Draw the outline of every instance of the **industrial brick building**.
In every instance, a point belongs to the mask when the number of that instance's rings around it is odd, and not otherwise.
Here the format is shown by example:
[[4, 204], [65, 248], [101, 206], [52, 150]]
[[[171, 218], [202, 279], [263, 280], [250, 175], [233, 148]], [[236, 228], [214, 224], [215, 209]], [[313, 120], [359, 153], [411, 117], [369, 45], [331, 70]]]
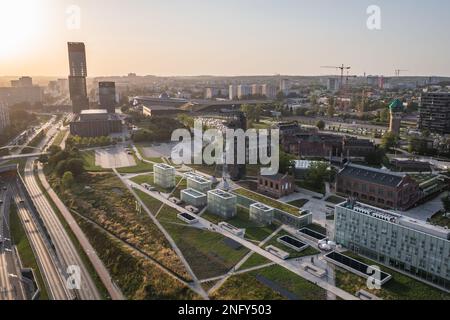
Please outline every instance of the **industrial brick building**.
[[383, 208], [387, 208], [399, 210], [407, 210], [416, 204], [421, 199], [421, 192], [418, 183], [413, 179], [410, 176], [373, 168], [351, 164], [347, 164], [337, 175], [336, 180], [336, 192], [340, 195], [352, 197], [357, 199], [363, 202]]
[[291, 194], [295, 191], [295, 185], [293, 177], [289, 175], [277, 174], [278, 175], [266, 176], [260, 175], [258, 179], [258, 189], [257, 187], [259, 193], [264, 194], [277, 199]]

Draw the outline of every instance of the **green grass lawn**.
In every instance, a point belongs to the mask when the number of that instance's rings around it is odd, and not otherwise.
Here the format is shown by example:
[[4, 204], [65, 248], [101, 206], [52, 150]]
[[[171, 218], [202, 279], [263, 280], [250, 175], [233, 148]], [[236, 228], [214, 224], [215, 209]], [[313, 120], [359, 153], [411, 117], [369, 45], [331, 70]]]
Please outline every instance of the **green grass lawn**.
[[226, 274], [232, 268], [248, 253], [248, 249], [242, 247], [235, 249], [229, 246], [225, 242], [226, 238], [219, 234], [190, 227], [173, 224], [167, 222], [163, 222], [161, 215], [161, 220], [164, 227], [171, 235], [174, 240], [180, 248], [196, 275], [201, 279], [205, 279]]
[[307, 203], [310, 201], [306, 199], [298, 199], [300, 200], [296, 200], [288, 203], [289, 204], [296, 207], [301, 208]]
[[[154, 177], [153, 172], [149, 174], [141, 175], [133, 178], [131, 179], [130, 180], [140, 185], [144, 183], [146, 183], [150, 185], [156, 189], [158, 191], [162, 193], [170, 193], [175, 189], [173, 188], [167, 189], [157, 186], [154, 182]], [[182, 178], [180, 177], [176, 177], [176, 185], [178, 185], [178, 184]], [[184, 189], [186, 188], [181, 188]]]
[[60, 130], [57, 135], [53, 143], [54, 146], [60, 146], [64, 138], [67, 133], [67, 130]]
[[325, 199], [325, 201], [333, 204], [339, 204], [346, 201], [345, 200], [345, 199], [341, 197], [334, 195], [333, 195], [329, 196], [329, 197]]
[[278, 227], [279, 226], [274, 224], [269, 226], [260, 226], [249, 219], [249, 210], [242, 207], [238, 206], [237, 212], [237, 216], [233, 219], [226, 221], [236, 227], [246, 229], [245, 238], [249, 240], [262, 241], [268, 237], [274, 232], [275, 232]]
[[244, 270], [248, 269], [262, 265], [267, 264], [271, 262], [272, 261], [256, 253], [253, 253], [247, 261], [243, 264], [239, 270]]
[[319, 186], [317, 186], [309, 181], [305, 180], [296, 180], [296, 182], [295, 182], [298, 187], [312, 191], [317, 193], [324, 194], [326, 193], [326, 190], [325, 183], [324, 183]]
[[284, 289], [295, 295], [299, 300], [326, 300], [327, 296], [326, 290], [325, 290], [314, 284], [306, 280], [286, 269], [282, 267], [277, 265], [266, 268], [261, 269], [248, 273], [254, 276], [258, 275], [262, 276], [278, 285]]
[[438, 213], [431, 217], [431, 221], [430, 222], [435, 225], [441, 226], [442, 227], [446, 227], [450, 228], [450, 218], [443, 216], [443, 214], [442, 213]]
[[122, 174], [133, 174], [138, 173], [153, 172], [153, 164], [148, 163], [135, 158], [136, 164], [135, 166], [121, 168], [117, 168], [117, 171]]
[[146, 147], [150, 147], [149, 145], [141, 144], [135, 144], [135, 145], [139, 152], [142, 157], [147, 160], [157, 163], [162, 163], [164, 162], [161, 157], [148, 157], [145, 155], [144, 148]]
[[212, 299], [217, 300], [245, 300], [249, 301], [264, 300], [268, 301], [273, 300], [284, 300], [283, 296], [272, 289], [263, 284], [259, 281], [253, 276], [248, 274], [241, 274], [230, 277], [212, 296]]
[[251, 191], [243, 188], [238, 188], [240, 189], [233, 190], [233, 193], [244, 196], [253, 200], [267, 205], [272, 207], [289, 213], [298, 216], [299, 214], [299, 210], [297, 207], [287, 204], [281, 202], [276, 200], [257, 193]]
[[26, 268], [32, 268], [34, 272], [36, 279], [35, 279], [39, 286], [41, 290], [39, 300], [48, 300], [49, 298], [41, 273], [36, 260], [32, 249], [18, 215], [16, 206], [11, 204], [10, 211], [10, 229], [11, 235], [13, 242], [16, 247], [23, 265]]
[[136, 189], [134, 190], [138, 196], [144, 203], [149, 210], [154, 214], [156, 214], [163, 204], [162, 202], [139, 190]]
[[379, 265], [382, 271], [392, 275], [392, 279], [382, 286], [382, 290], [368, 290], [366, 283], [366, 279], [344, 270], [338, 269], [336, 273], [336, 286], [352, 294], [353, 294], [362, 289], [368, 291], [385, 300], [450, 300], [450, 295], [444, 292], [405, 275], [383, 266], [379, 263], [357, 255], [348, 251], [344, 254], [369, 265]]
[[297, 251], [278, 242], [277, 239], [283, 236], [288, 235], [292, 237], [296, 238], [287, 232], [282, 230], [275, 236], [266, 244], [265, 243], [264, 248], [270, 245], [272, 245], [290, 254], [289, 258], [287, 259], [292, 259], [297, 258], [314, 255], [316, 255], [320, 253], [320, 251], [314, 248], [310, 247], [300, 252], [297, 252]]
[[91, 150], [92, 151], [87, 151], [81, 152], [81, 156], [83, 161], [85, 170], [91, 172], [99, 172], [112, 171], [109, 169], [105, 169], [100, 166], [96, 165], [95, 156], [95, 151]]

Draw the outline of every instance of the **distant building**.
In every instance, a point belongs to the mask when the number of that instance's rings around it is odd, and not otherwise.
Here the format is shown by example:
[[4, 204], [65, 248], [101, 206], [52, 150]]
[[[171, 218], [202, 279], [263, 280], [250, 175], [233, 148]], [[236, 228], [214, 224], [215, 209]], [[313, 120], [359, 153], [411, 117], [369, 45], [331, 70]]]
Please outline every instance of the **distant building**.
[[354, 201], [348, 201], [343, 204], [337, 205], [335, 211], [335, 242], [352, 251], [388, 266], [396, 269], [450, 291], [450, 231], [444, 228], [430, 225], [430, 224]]
[[410, 159], [403, 159], [395, 158], [390, 161], [391, 165], [395, 167], [398, 170], [402, 172], [430, 172], [432, 171], [432, 167], [430, 163], [425, 161], [414, 160]]
[[8, 127], [10, 124], [9, 111], [7, 105], [1, 102], [0, 103], [0, 133], [2, 133], [6, 127]]
[[0, 88], [0, 100], [10, 106], [21, 103], [28, 103], [32, 105], [38, 103], [42, 103], [43, 99], [42, 88], [38, 86], [31, 86], [27, 87], [19, 85], [14, 87], [4, 87]]
[[229, 100], [236, 100], [238, 97], [237, 86], [233, 85], [230, 85], [229, 88]]
[[277, 90], [276, 86], [271, 85], [267, 84], [263, 84], [261, 87], [261, 91], [263, 96], [265, 96], [269, 99], [273, 99], [276, 98], [277, 94]]
[[221, 217], [225, 219], [230, 219], [236, 216], [237, 212], [237, 197], [232, 194], [219, 189], [208, 191], [208, 211], [213, 214]]
[[275, 174], [277, 175], [267, 176], [260, 175], [258, 178], [258, 185], [257, 189], [259, 193], [264, 194], [277, 199], [291, 194], [295, 192], [295, 185], [293, 177], [287, 174]]
[[374, 168], [356, 165], [349, 163], [337, 174], [336, 181], [336, 191], [339, 195], [351, 197], [363, 202], [383, 208], [388, 208], [398, 210], [406, 210], [414, 206], [421, 199], [421, 192], [418, 183], [408, 175], [400, 174]]
[[325, 164], [326, 162], [319, 161], [301, 160], [295, 160], [294, 162], [293, 160], [294, 168], [294, 175], [296, 179], [303, 179], [307, 178], [308, 173], [313, 165], [320, 164]]
[[428, 92], [422, 94], [421, 101], [421, 105], [419, 111], [420, 114], [419, 127], [422, 130], [427, 130], [432, 133], [443, 134], [450, 134], [450, 92]]
[[251, 95], [252, 95], [252, 87], [248, 85], [239, 85], [237, 88], [237, 97], [240, 99], [244, 98], [242, 97], [247, 97]]
[[205, 99], [224, 98], [229, 96], [229, 89], [221, 87], [207, 87], [205, 90]]
[[287, 96], [291, 90], [292, 84], [291, 80], [287, 79], [284, 79], [280, 80], [280, 91], [284, 93], [283, 94]]
[[86, 81], [87, 73], [86, 56], [85, 47], [84, 43], [68, 42], [69, 62], [70, 71], [69, 82], [69, 86], [70, 96], [72, 103], [72, 108], [74, 113], [79, 114], [83, 110], [89, 109], [89, 102], [87, 94], [87, 86]]
[[175, 187], [176, 183], [176, 171], [174, 167], [164, 164], [155, 164], [154, 167], [154, 182], [156, 185], [166, 189], [173, 188]]
[[76, 120], [70, 124], [70, 133], [75, 136], [86, 137], [94, 137], [107, 136], [113, 133], [118, 133], [122, 132], [122, 121], [114, 114], [108, 114], [106, 110], [100, 109], [92, 109], [90, 110], [83, 110]]
[[340, 83], [339, 79], [335, 78], [328, 78], [327, 83], [327, 91], [334, 92], [332, 93], [339, 91], [340, 87]]
[[362, 139], [351, 137], [345, 136], [342, 141], [342, 152], [344, 157], [350, 158], [354, 157], [358, 157], [365, 158], [370, 153], [375, 151], [375, 146], [373, 141], [366, 139]]
[[99, 82], [99, 104], [101, 108], [107, 110], [109, 114], [110, 113], [115, 113], [115, 109], [117, 105], [116, 98], [116, 89], [115, 82]]
[[11, 87], [33, 87], [33, 83], [32, 78], [27, 76], [22, 76], [24, 77], [19, 78], [19, 80], [12, 80], [11, 83]]
[[390, 132], [398, 136], [400, 135], [401, 123], [403, 117], [404, 109], [403, 103], [398, 99], [396, 99], [390, 104], [389, 108], [390, 114], [390, 123], [389, 132]]
[[257, 96], [261, 96], [263, 95], [262, 86], [259, 84], [253, 84], [252, 87], [252, 95]]

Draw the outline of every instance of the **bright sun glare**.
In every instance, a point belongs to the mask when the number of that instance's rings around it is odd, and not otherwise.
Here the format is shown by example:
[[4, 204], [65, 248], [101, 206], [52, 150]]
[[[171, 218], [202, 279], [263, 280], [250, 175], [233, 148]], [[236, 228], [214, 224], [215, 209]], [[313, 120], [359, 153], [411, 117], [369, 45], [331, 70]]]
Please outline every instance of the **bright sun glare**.
[[24, 52], [30, 45], [34, 41], [34, 37], [41, 27], [39, 14], [41, 10], [39, 3], [41, 1], [31, 0], [2, 0], [0, 3], [0, 58], [9, 58], [14, 55]]

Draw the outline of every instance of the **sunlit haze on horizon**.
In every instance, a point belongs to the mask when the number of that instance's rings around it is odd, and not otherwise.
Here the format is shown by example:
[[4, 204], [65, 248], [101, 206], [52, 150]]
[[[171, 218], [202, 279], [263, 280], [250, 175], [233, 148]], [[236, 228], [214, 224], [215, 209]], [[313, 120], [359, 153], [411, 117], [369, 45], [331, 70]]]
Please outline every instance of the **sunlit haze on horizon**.
[[[322, 75], [336, 72], [320, 68], [325, 65], [351, 64], [353, 74], [376, 74], [393, 75], [395, 68], [408, 69], [410, 75], [450, 75], [450, 43], [448, 33], [450, 29], [450, 2], [438, 0], [423, 1], [347, 0], [344, 7], [340, 1], [274, 0], [263, 1], [241, 0], [216, 1], [154, 0], [143, 1], [139, 0], [122, 1], [116, 0], [2, 0], [0, 4], [0, 76], [28, 75], [41, 76], [64, 76], [68, 75], [67, 58], [67, 41], [80, 41], [86, 44], [89, 76], [123, 75], [133, 71], [141, 75], [270, 75], [279, 74], [302, 75]], [[367, 9], [372, 3], [380, 7], [381, 30], [370, 30], [366, 25], [368, 17]], [[70, 25], [73, 5], [80, 8], [79, 27]]]

